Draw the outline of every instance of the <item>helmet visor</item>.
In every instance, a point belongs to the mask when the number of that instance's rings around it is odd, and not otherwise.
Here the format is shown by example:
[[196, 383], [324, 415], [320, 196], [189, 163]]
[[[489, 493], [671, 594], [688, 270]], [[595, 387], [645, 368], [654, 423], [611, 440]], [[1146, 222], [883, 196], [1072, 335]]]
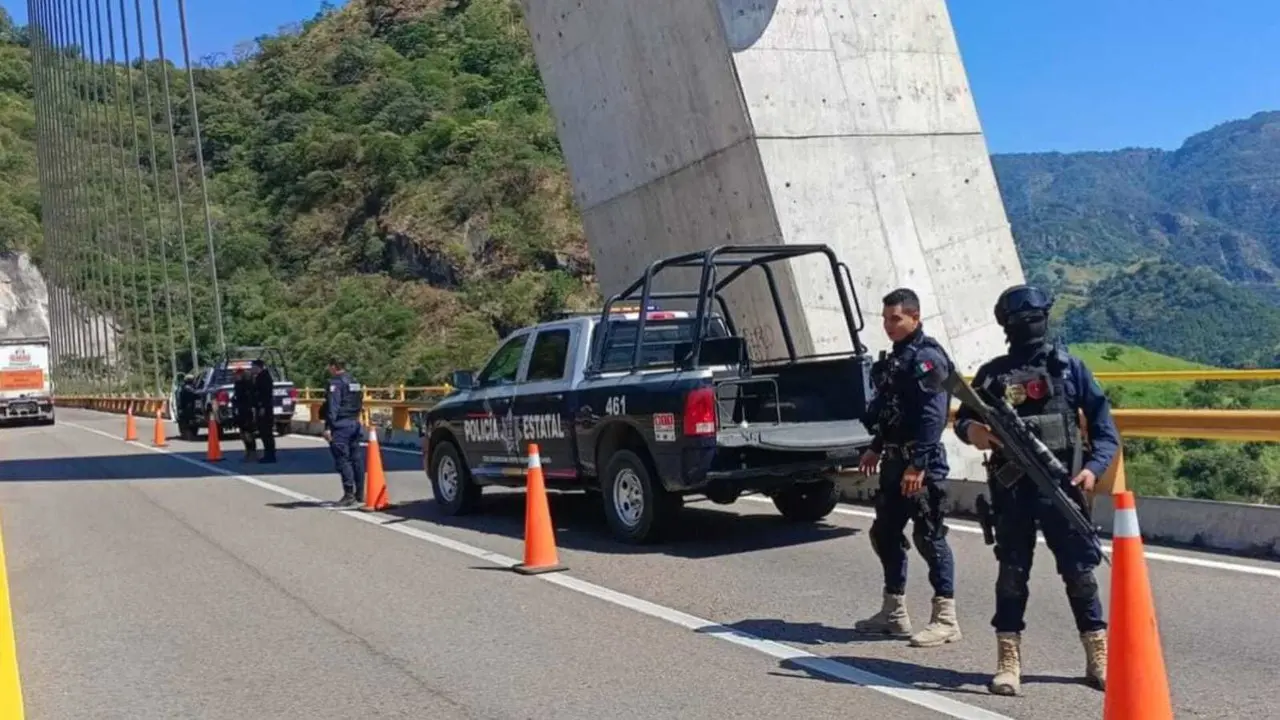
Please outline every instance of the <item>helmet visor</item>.
[[1002, 325], [1006, 324], [1009, 318], [1020, 313], [1031, 311], [1047, 311], [1053, 304], [1047, 293], [1038, 288], [1029, 286], [1022, 286], [1011, 290], [1001, 296], [996, 305], [995, 312], [997, 322]]

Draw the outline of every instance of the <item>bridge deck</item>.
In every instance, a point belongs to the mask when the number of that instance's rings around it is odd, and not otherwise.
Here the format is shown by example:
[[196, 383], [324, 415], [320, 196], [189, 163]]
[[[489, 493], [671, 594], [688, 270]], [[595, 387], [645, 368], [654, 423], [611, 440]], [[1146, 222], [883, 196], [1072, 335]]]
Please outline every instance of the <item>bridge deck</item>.
[[[561, 557], [571, 572], [531, 578], [501, 569], [522, 555], [523, 495], [495, 492], [480, 515], [462, 520], [436, 518], [418, 455], [383, 449], [394, 509], [367, 517], [318, 506], [340, 494], [326, 447], [314, 438], [282, 437], [278, 466], [241, 465], [237, 441], [228, 440], [217, 468], [202, 463], [204, 447], [172, 439], [164, 451], [123, 443], [121, 417], [62, 410], [57, 427], [0, 430], [0, 507], [26, 706], [31, 718], [354, 718], [849, 718], [1076, 718], [1100, 715], [1102, 696], [1078, 683], [1083, 661], [1060, 582], [1043, 544], [1037, 556], [1025, 649], [1023, 698], [996, 698], [984, 691], [996, 654], [989, 624], [996, 564], [971, 524], [953, 521], [963, 642], [939, 649], [915, 650], [900, 642], [860, 640], [847, 629], [879, 603], [879, 567], [864, 535], [870, 521], [862, 509], [842, 508], [825, 527], [789, 528], [768, 504], [748, 501], [729, 507], [690, 505], [684, 529], [668, 544], [642, 549], [622, 547], [607, 539], [596, 504], [583, 496], [552, 497]], [[1280, 565], [1163, 550], [1161, 556], [1219, 561], [1217, 567], [1149, 559], [1178, 717], [1280, 717], [1273, 686], [1280, 655], [1280, 619], [1271, 600], [1280, 588]], [[916, 625], [926, 622], [929, 592], [921, 560], [913, 553], [909, 597]], [[152, 426], [140, 420], [139, 437], [149, 440]], [[751, 635], [734, 637], [716, 623]]]

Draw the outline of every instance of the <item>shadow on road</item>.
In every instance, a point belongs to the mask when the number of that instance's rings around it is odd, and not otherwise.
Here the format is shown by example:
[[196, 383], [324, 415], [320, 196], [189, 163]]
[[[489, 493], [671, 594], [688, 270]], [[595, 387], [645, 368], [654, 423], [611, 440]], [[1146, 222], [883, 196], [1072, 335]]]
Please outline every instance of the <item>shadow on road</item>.
[[[925, 690], [966, 695], [991, 695], [987, 688], [992, 674], [960, 671], [951, 669], [885, 659], [854, 656], [828, 656], [827, 659], [904, 684]], [[804, 659], [780, 661], [779, 667], [790, 672], [773, 674], [789, 677], [801, 676], [816, 680], [845, 683], [845, 680], [831, 678], [808, 666]], [[1065, 685], [1078, 685], [1083, 689], [1088, 689], [1082, 678], [1028, 674], [1023, 674], [1020, 679], [1023, 686], [1042, 684]]]
[[[662, 554], [696, 559], [796, 546], [854, 535], [858, 529], [828, 524], [792, 524], [778, 515], [762, 514], [743, 515], [708, 508], [687, 506], [681, 509], [665, 541], [639, 546], [621, 543], [610, 536], [598, 495], [593, 493], [548, 493], [558, 545], [569, 549], [606, 554]], [[432, 498], [399, 503], [383, 512], [408, 521], [418, 521], [523, 540], [525, 505], [523, 492], [501, 492], [484, 495], [478, 513], [453, 518], [440, 512]]]
[[[205, 450], [180, 451], [175, 448], [166, 453], [141, 453], [54, 458], [7, 460], [0, 461], [0, 482], [97, 481], [202, 478], [213, 475], [208, 469], [174, 459], [180, 457], [203, 462], [207, 456]], [[326, 446], [277, 449], [277, 464], [242, 463], [242, 446], [223, 443], [223, 460], [215, 464], [221, 469], [262, 477], [298, 475], [333, 475], [336, 488], [337, 479], [332, 456]], [[387, 472], [421, 470], [421, 462], [416, 456], [400, 453], [383, 453], [383, 466]]]

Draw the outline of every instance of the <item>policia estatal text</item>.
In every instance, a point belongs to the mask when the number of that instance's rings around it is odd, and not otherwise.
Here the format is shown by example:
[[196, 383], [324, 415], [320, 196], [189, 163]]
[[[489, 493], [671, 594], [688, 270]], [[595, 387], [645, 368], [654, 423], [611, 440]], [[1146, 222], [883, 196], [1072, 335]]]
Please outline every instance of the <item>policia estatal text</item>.
[[935, 367], [951, 369], [951, 360], [942, 347], [922, 330], [919, 297], [909, 289], [898, 289], [883, 298], [883, 326], [893, 345], [891, 354], [881, 358], [872, 371], [877, 393], [870, 407], [875, 437], [871, 448], [861, 457], [860, 468], [870, 475], [879, 465], [879, 488], [875, 505], [876, 516], [868, 535], [884, 569], [883, 605], [878, 613], [854, 625], [858, 632], [903, 636], [911, 634], [911, 624], [905, 604], [909, 544], [903, 531], [911, 520], [916, 548], [927, 564], [934, 595], [931, 620], [923, 630], [910, 637], [911, 646], [931, 647], [961, 640], [954, 599], [954, 561], [944, 521], [948, 506], [948, 463], [941, 437], [947, 422], [949, 399], [945, 392], [926, 389], [921, 381]]
[[[1102, 557], [1093, 540], [1074, 528], [1036, 484], [1002, 454], [992, 433], [967, 406], [958, 409], [955, 431], [961, 440], [992, 453], [988, 465], [988, 482], [995, 525], [996, 556], [999, 564], [993, 625], [997, 635], [998, 661], [989, 691], [1012, 696], [1020, 691], [1020, 644], [1029, 592], [1028, 581], [1039, 526], [1063, 582], [1086, 655], [1085, 680], [1092, 686], [1103, 689], [1106, 669], [1106, 627], [1094, 572]], [[996, 302], [995, 318], [1005, 331], [1010, 351], [980, 366], [972, 384], [1006, 400], [1070, 471], [1071, 480], [1064, 489], [1088, 518], [1089, 510], [1086, 495], [1113, 460], [1120, 442], [1107, 399], [1084, 363], [1046, 339], [1050, 297], [1038, 288], [1022, 285], [1007, 289]], [[1088, 426], [1087, 444], [1076, 415], [1082, 410]]]
[[364, 502], [363, 461], [363, 451], [361, 445], [361, 415], [363, 407], [363, 389], [345, 369], [341, 361], [332, 358], [327, 366], [331, 377], [326, 389], [324, 418], [325, 428], [323, 436], [329, 443], [337, 471], [340, 475], [344, 494], [337, 503], [342, 506], [360, 505]]

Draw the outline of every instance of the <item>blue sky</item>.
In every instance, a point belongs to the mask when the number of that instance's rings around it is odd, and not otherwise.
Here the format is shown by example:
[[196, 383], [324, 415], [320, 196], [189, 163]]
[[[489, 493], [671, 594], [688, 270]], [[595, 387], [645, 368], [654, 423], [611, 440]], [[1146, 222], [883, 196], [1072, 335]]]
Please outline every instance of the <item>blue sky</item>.
[[[1175, 148], [1188, 136], [1224, 121], [1244, 117], [1261, 110], [1280, 110], [1280, 0], [1229, 0], [1217, 3], [1187, 0], [947, 0], [990, 148], [994, 152], [1102, 150], [1131, 146]], [[319, 0], [187, 0], [193, 57], [232, 52], [237, 44], [315, 14]], [[167, 55], [181, 62], [176, 1], [161, 0]], [[26, 23], [26, 0], [0, 0], [19, 23]], [[153, 34], [149, 10], [144, 21]], [[148, 49], [154, 55], [154, 35]]]

